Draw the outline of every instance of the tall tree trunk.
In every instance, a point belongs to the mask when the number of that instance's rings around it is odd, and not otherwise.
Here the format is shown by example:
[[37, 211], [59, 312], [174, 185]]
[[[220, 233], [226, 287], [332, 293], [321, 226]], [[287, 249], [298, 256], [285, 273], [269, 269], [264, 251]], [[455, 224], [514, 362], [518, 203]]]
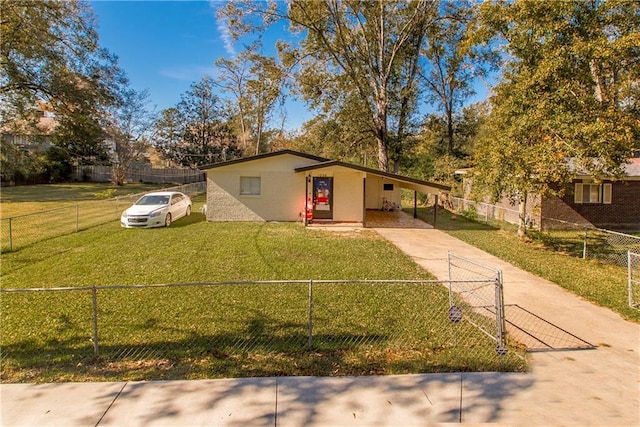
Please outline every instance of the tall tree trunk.
[[388, 152], [388, 132], [386, 120], [386, 115], [383, 119], [380, 114], [377, 115], [376, 122], [377, 155], [378, 159], [378, 167], [381, 171], [388, 172], [389, 167]]
[[526, 228], [527, 206], [527, 192], [524, 192], [521, 196], [519, 201], [518, 212], [519, 216], [517, 236], [521, 237], [526, 236]]
[[452, 108], [448, 108], [446, 113], [447, 119], [446, 117], [447, 123], [447, 151], [450, 156], [454, 156], [454, 136], [453, 115]]

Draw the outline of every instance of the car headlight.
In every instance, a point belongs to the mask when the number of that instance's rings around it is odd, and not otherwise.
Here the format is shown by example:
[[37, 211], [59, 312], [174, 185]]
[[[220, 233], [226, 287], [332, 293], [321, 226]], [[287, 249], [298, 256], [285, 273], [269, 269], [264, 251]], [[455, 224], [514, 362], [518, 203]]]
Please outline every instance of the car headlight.
[[148, 216], [151, 218], [157, 217], [157, 216], [161, 215], [163, 211], [162, 210], [158, 210], [153, 212]]
[[126, 210], [125, 212], [124, 210], [121, 215], [121, 217], [126, 218], [128, 217], [127, 214]]

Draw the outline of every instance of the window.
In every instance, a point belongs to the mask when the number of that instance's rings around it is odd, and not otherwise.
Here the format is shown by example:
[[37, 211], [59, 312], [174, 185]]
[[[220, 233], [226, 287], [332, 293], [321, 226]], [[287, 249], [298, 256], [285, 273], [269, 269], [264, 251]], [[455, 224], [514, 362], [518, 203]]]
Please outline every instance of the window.
[[612, 204], [612, 184], [608, 183], [600, 184], [586, 182], [575, 184], [574, 203], [579, 204]]
[[395, 186], [391, 183], [384, 183], [383, 186], [383, 190], [386, 191], [393, 191], [394, 187]]
[[240, 195], [261, 195], [261, 177], [240, 177]]

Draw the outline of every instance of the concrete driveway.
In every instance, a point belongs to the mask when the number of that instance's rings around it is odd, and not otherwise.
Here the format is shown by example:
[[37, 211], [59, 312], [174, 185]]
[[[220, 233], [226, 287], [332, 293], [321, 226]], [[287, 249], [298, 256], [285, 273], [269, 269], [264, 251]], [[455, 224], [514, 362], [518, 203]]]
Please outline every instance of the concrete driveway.
[[[517, 304], [554, 325], [596, 346], [593, 350], [553, 351], [530, 353], [531, 383], [517, 392], [511, 393], [506, 401], [494, 401], [499, 408], [490, 422], [524, 425], [563, 425], [640, 426], [640, 325], [626, 320], [609, 310], [590, 303], [550, 282], [531, 274], [438, 230], [429, 229], [377, 228], [377, 232], [410, 256], [419, 264], [442, 280], [448, 280], [447, 257], [449, 251], [503, 271], [505, 305]], [[486, 396], [491, 396], [492, 388], [481, 391]]]

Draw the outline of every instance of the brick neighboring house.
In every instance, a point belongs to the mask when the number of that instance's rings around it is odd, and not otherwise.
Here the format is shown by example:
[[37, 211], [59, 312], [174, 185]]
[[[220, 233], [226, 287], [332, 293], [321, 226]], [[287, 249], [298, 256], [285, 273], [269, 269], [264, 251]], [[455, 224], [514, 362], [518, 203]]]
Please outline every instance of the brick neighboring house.
[[[625, 232], [640, 232], [640, 158], [633, 158], [625, 166], [625, 176], [617, 180], [606, 180], [596, 183], [592, 176], [577, 174], [571, 183], [566, 184], [563, 196], [542, 197], [538, 194], [530, 194], [527, 203], [527, 215], [531, 225], [535, 228], [562, 228], [568, 226], [562, 222]], [[511, 204], [507, 199], [503, 199], [494, 204], [485, 207], [487, 217], [494, 218], [517, 224], [519, 219], [518, 207]], [[470, 199], [474, 179], [468, 177], [470, 170], [461, 170], [456, 173], [464, 178], [464, 199]]]
[[619, 180], [604, 180], [596, 184], [591, 176], [585, 175], [579, 175], [569, 184], [565, 188], [564, 197], [544, 197], [540, 204], [540, 223], [544, 227], [557, 227], [557, 223], [548, 219], [554, 219], [574, 223], [621, 231], [640, 231], [640, 158], [633, 158], [625, 167], [626, 175]]

